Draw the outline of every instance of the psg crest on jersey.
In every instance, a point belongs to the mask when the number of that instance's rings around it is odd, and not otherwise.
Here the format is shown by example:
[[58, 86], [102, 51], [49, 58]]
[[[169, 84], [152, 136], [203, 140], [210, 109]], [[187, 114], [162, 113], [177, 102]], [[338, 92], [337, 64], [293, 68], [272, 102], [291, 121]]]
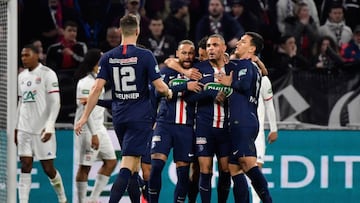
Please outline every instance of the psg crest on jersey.
[[209, 82], [211, 83], [207, 83], [204, 87], [204, 90], [214, 90], [221, 91], [225, 93], [226, 97], [228, 97], [233, 93], [233, 89], [231, 87], [225, 86], [219, 83]]

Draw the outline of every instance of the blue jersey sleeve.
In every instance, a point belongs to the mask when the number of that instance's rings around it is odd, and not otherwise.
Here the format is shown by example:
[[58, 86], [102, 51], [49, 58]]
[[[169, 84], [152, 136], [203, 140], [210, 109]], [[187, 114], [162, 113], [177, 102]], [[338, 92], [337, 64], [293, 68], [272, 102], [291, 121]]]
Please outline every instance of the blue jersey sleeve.
[[254, 72], [252, 71], [254, 66], [250, 61], [246, 60], [241, 60], [233, 69], [233, 81], [231, 85], [232, 88], [236, 91], [242, 93], [250, 89]]
[[109, 59], [107, 54], [105, 54], [100, 58], [99, 65], [99, 66], [97, 78], [101, 78], [107, 81], [110, 80], [111, 76], [110, 70], [111, 66], [110, 68], [108, 61]]
[[99, 99], [97, 103], [97, 105], [105, 108], [110, 109], [112, 108], [112, 100], [105, 100]]
[[160, 74], [160, 70], [157, 62], [154, 56], [149, 50], [145, 50], [144, 55], [143, 57], [147, 60], [145, 60], [149, 69], [148, 70], [148, 77], [150, 81], [151, 82], [161, 77]]

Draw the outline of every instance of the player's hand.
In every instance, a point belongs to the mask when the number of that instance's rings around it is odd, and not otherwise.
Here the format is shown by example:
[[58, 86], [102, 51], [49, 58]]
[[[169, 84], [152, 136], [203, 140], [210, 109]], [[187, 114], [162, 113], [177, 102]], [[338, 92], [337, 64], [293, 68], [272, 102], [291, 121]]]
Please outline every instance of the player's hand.
[[14, 129], [14, 142], [16, 146], [18, 143], [17, 137], [18, 131], [17, 129]]
[[169, 88], [165, 96], [167, 100], [171, 100], [173, 96], [173, 93], [171, 89]]
[[219, 83], [224, 85], [227, 86], [231, 86], [232, 81], [233, 71], [232, 72], [231, 70], [230, 75], [226, 75], [222, 74], [215, 77], [217, 78]]
[[82, 130], [83, 125], [87, 122], [86, 119], [81, 118], [75, 125], [74, 128], [74, 132], [75, 130], [76, 135], [80, 135]]
[[191, 69], [184, 69], [183, 74], [187, 77], [193, 80], [200, 80], [202, 78], [202, 74], [200, 73], [198, 69], [194, 68], [189, 68]]
[[276, 132], [269, 132], [267, 139], [270, 144], [276, 141], [278, 137], [278, 133]]
[[187, 83], [187, 89], [194, 92], [200, 92], [202, 89], [204, 85], [201, 83], [197, 81], [190, 81], [188, 82]]
[[85, 105], [86, 105], [87, 101], [87, 98], [79, 98], [79, 100], [80, 104]]
[[225, 101], [226, 97], [225, 93], [221, 91], [219, 91], [215, 99], [217, 102], [223, 103]]
[[52, 135], [53, 134], [49, 132], [45, 132], [43, 129], [43, 132], [41, 134], [41, 141], [45, 143], [46, 142], [49, 140], [50, 140], [50, 139]]
[[99, 148], [99, 139], [97, 135], [92, 135], [91, 144], [91, 148], [95, 149], [93, 150], [98, 150]]

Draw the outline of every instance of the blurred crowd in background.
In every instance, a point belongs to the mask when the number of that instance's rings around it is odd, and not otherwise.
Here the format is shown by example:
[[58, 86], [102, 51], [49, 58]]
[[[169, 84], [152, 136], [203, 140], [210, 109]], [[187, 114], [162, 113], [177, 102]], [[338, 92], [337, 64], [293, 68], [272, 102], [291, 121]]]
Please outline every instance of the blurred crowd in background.
[[[222, 34], [226, 41], [229, 53], [232, 52], [241, 36], [248, 31], [256, 32], [262, 35], [265, 41], [265, 45], [260, 57], [269, 70], [269, 79], [274, 81], [291, 70], [312, 70], [316, 69], [337, 70], [349, 65], [354, 66], [360, 62], [360, 20], [357, 16], [360, 12], [360, 0], [188, 0], [18, 0], [19, 10], [19, 51], [26, 44], [33, 43], [40, 49], [42, 63], [55, 70], [58, 75], [60, 85], [62, 109], [59, 118], [59, 122], [73, 122], [73, 118], [68, 117], [75, 112], [75, 91], [76, 85], [73, 77], [86, 52], [93, 48], [98, 48], [105, 52], [121, 44], [121, 36], [119, 28], [119, 20], [124, 14], [131, 13], [137, 15], [140, 20], [141, 32], [138, 43], [148, 49], [152, 50], [160, 66], [164, 66], [164, 60], [169, 57], [175, 57], [175, 51], [179, 42], [187, 38], [196, 44], [204, 37], [215, 33]], [[20, 62], [19, 71], [23, 68]]]

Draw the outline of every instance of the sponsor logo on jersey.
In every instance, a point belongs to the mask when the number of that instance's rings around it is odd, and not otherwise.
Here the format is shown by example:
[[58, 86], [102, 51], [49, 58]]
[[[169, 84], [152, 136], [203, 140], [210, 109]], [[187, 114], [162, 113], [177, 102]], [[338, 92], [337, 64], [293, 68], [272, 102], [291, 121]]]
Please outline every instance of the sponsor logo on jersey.
[[186, 79], [176, 78], [174, 79], [169, 81], [169, 86], [171, 87], [183, 84], [187, 82], [189, 80]]
[[29, 102], [35, 102], [36, 100], [36, 90], [32, 90], [34, 91], [24, 91], [22, 97], [22, 99], [24, 103]]
[[221, 91], [225, 93], [226, 97], [228, 97], [233, 93], [233, 89], [231, 87], [225, 86], [219, 83], [210, 82], [212, 83], [208, 83], [204, 86], [204, 90], [214, 90]]
[[208, 77], [213, 75], [211, 74], [205, 74], [204, 72], [203, 77]]
[[31, 86], [32, 82], [31, 81], [27, 81], [26, 85], [29, 86]]
[[114, 58], [109, 58], [109, 63], [111, 64], [115, 64], [128, 65], [137, 64], [138, 58], [136, 57], [131, 57], [129, 58], [122, 59]]
[[83, 89], [81, 93], [84, 94], [88, 95], [90, 92], [91, 91], [87, 89]]

